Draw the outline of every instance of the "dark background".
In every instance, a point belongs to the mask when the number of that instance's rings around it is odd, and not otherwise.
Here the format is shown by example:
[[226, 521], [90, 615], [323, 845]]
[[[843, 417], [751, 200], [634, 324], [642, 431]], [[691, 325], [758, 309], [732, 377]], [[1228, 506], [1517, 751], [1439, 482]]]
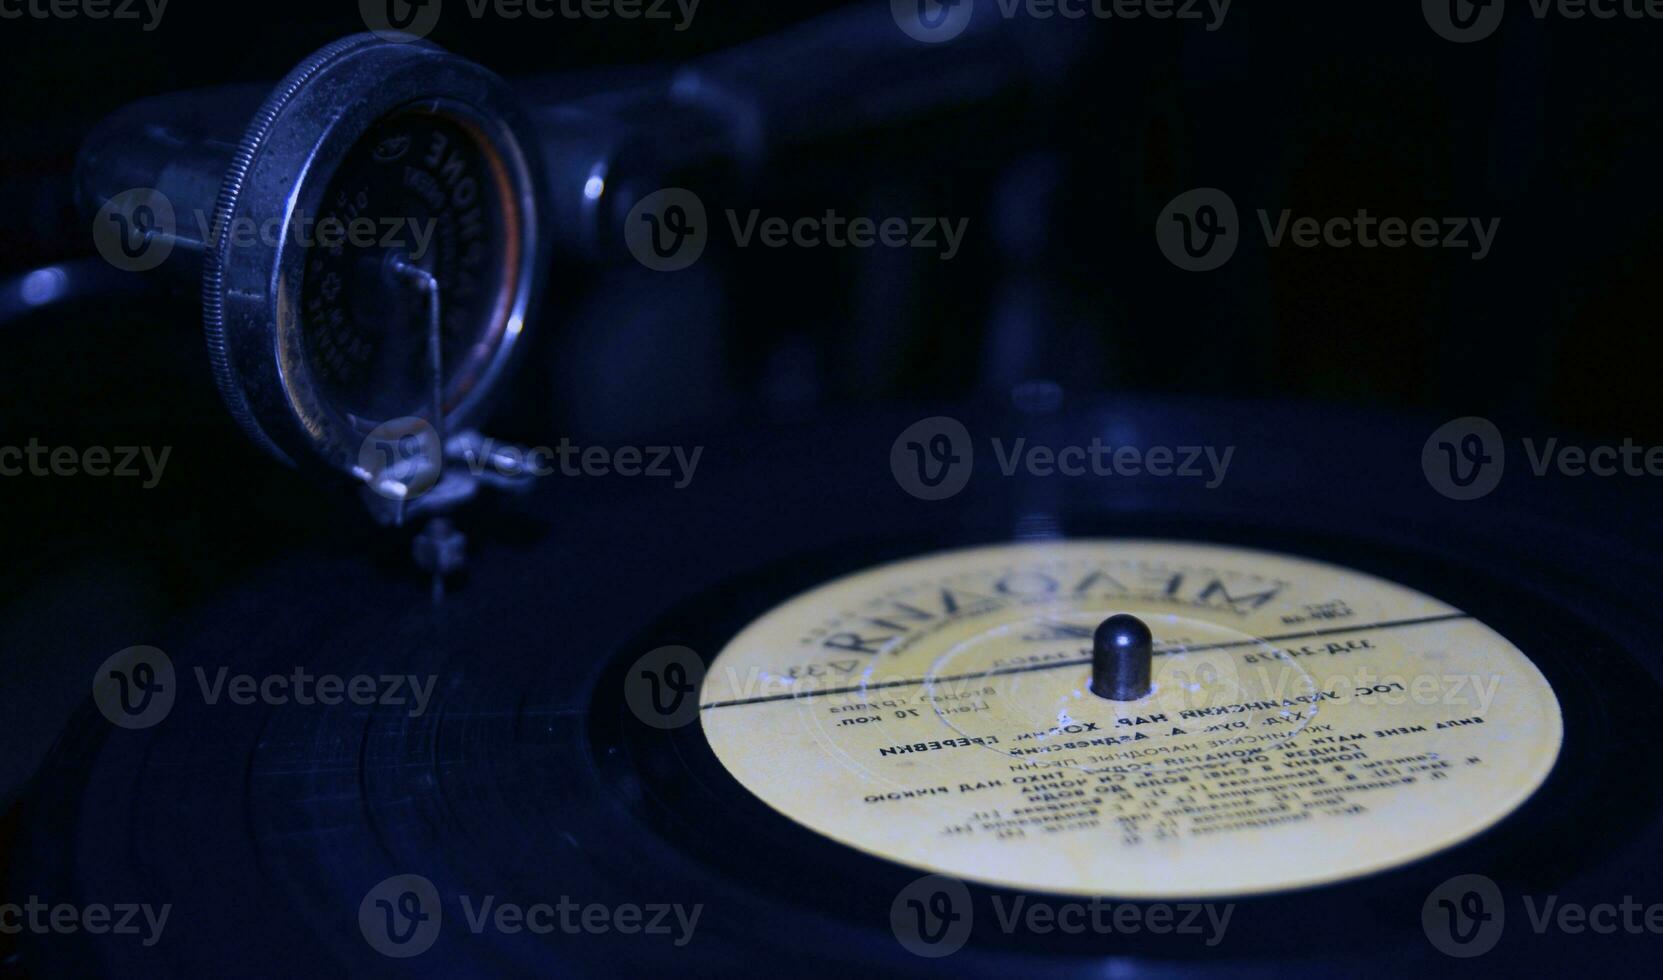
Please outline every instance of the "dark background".
[[[784, 424], [881, 407], [998, 398], [1024, 379], [1056, 380], [1068, 392], [1234, 398], [1240, 412], [1266, 402], [1371, 407], [1437, 421], [1469, 413], [1525, 425], [1528, 432], [1663, 442], [1663, 402], [1656, 395], [1660, 140], [1654, 121], [1663, 22], [1533, 19], [1519, 2], [1493, 38], [1463, 46], [1436, 37], [1415, 4], [1237, 3], [1216, 34], [1191, 21], [1059, 24], [1057, 50], [1084, 50], [1039, 94], [980, 100], [909, 123], [824, 140], [777, 160], [731, 204], [773, 213], [968, 217], [966, 246], [951, 263], [908, 250], [721, 250], [673, 279], [632, 266], [555, 265], [535, 347], [494, 432], [543, 443]], [[150, 492], [118, 480], [6, 480], [0, 487], [0, 648], [43, 677], [55, 650], [115, 650], [270, 555], [301, 542], [397, 551], [367, 529], [355, 501], [269, 463], [228, 422], [209, 377], [195, 285], [115, 275], [113, 291], [0, 322], [0, 444], [174, 446], [166, 481]], [[76, 206], [70, 177], [78, 144], [97, 119], [136, 98], [185, 88], [278, 79], [314, 48], [362, 28], [355, 2], [261, 4], [173, 0], [153, 33], [132, 22], [0, 20], [0, 278], [93, 255], [89, 216]], [[682, 60], [769, 36], [833, 4], [704, 2], [684, 33], [663, 22], [481, 21], [447, 12], [430, 39], [513, 79]], [[1256, 209], [1315, 216], [1501, 217], [1494, 252], [1482, 263], [1454, 250], [1266, 249]], [[1159, 253], [1151, 229], [1174, 195], [1201, 185], [1226, 189], [1251, 227], [1234, 260], [1212, 274], [1180, 272]], [[8, 724], [55, 731], [58, 706], [22, 703]]]
[[[893, 212], [969, 217], [969, 247], [955, 262], [921, 271], [874, 338], [848, 255], [746, 256], [721, 282], [740, 323], [708, 368], [726, 410], [823, 408], [848, 400], [962, 396], [1018, 376], [1051, 377], [1083, 387], [1369, 402], [1449, 413], [1526, 413], [1558, 426], [1639, 438], [1663, 435], [1663, 404], [1649, 384], [1660, 351], [1651, 276], [1659, 257], [1659, 138], [1654, 118], [1663, 23], [1531, 18], [1521, 2], [1488, 41], [1457, 46], [1434, 35], [1416, 4], [1239, 3], [1216, 34], [1190, 22], [1082, 22], [1064, 34], [1090, 34], [1091, 53], [1057, 91], [1020, 118], [997, 112], [953, 130], [948, 164], [914, 169], [905, 149], [803, 202], [804, 209], [887, 201]], [[140, 96], [199, 86], [277, 79], [313, 48], [361, 27], [354, 2], [253, 4], [174, 0], [153, 33], [128, 22], [0, 20], [5, 81], [0, 98], [0, 272], [88, 254], [87, 219], [74, 208], [66, 179], [79, 138], [100, 116]], [[1292, 209], [1300, 215], [1500, 216], [1496, 250], [1480, 264], [1450, 250], [1266, 249], [1253, 239], [1217, 274], [1185, 275], [1164, 262], [1149, 232], [1159, 211], [1176, 192], [1208, 184], [1229, 191], [1243, 211]], [[511, 78], [690, 57], [761, 37], [834, 4], [706, 1], [684, 33], [663, 22], [500, 21], [447, 14], [430, 38]], [[135, 345], [130, 327], [75, 315], [63, 323], [9, 323], [7, 368], [70, 387], [76, 357]], [[129, 369], [118, 393], [81, 390], [62, 405], [6, 397], [5, 418], [40, 423], [106, 403], [119, 417], [156, 397], [156, 377]], [[995, 301], [1032, 273], [1041, 288], [1033, 335], [1000, 347], [994, 334]], [[144, 331], [142, 341], [201, 369], [196, 321], [181, 316]], [[870, 134], [815, 153], [870, 155]], [[39, 388], [6, 372], [3, 390], [41, 395]], [[909, 133], [886, 132], [876, 142], [906, 148]]]

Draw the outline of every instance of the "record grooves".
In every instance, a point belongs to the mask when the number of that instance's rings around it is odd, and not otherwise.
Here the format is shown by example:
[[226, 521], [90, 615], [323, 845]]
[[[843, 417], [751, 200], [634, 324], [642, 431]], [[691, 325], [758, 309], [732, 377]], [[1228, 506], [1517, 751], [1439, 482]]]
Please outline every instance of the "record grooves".
[[[821, 491], [877, 442], [864, 427], [736, 449], [739, 459], [774, 452], [767, 472], [652, 500], [659, 519], [647, 527], [630, 517], [641, 501], [534, 497], [506, 520], [545, 529], [545, 543], [482, 566], [439, 611], [423, 604], [419, 585], [386, 577], [350, 555], [298, 554], [240, 585], [160, 643], [173, 659], [183, 691], [194, 689], [195, 670], [270, 673], [300, 664], [317, 673], [435, 677], [427, 705], [288, 706], [232, 711], [183, 695], [163, 724], [141, 731], [110, 730], [90, 704], [65, 735], [27, 800], [15, 887], [92, 901], [123, 894], [168, 903], [193, 940], [138, 951], [131, 974], [266, 973], [278, 969], [396, 973], [399, 965], [366, 944], [355, 916], [363, 899], [389, 875], [422, 875], [446, 898], [444, 929], [421, 963], [460, 975], [534, 972], [556, 961], [581, 974], [688, 962], [672, 937], [471, 932], [458, 899], [704, 906], [691, 949], [704, 972], [804, 961], [842, 968], [896, 962], [889, 906], [926, 868], [867, 852], [819, 833], [758, 798], [715, 752], [703, 724], [653, 728], [626, 703], [630, 668], [651, 649], [681, 644], [709, 663], [753, 623], [821, 585], [924, 554], [1011, 542], [1009, 515], [1034, 510], [1019, 482], [952, 508]], [[972, 974], [1068, 975], [1109, 956], [1183, 969], [1222, 956], [1242, 970], [1270, 970], [1289, 956], [1339, 969], [1381, 950], [1419, 969], [1445, 964], [1422, 936], [1418, 910], [1429, 889], [1455, 874], [1485, 874], [1510, 893], [1600, 896], [1637, 890], [1635, 854], [1655, 841], [1663, 778], [1649, 765], [1643, 725], [1660, 696], [1647, 630], [1659, 626], [1644, 598], [1646, 575], [1599, 579], [1596, 562], [1564, 544], [1580, 531], [1543, 519], [1529, 542], [1509, 534], [1511, 517], [1489, 525], [1459, 521], [1385, 487], [1367, 502], [1316, 507], [1322, 488], [1249, 522], [1233, 509], [1253, 494], [1142, 499], [1131, 486], [1122, 500], [1054, 498], [1051, 542], [1164, 541], [1274, 552], [1341, 566], [1432, 596], [1456, 611], [1380, 619], [1390, 635], [1486, 627], [1516, 646], [1547, 681], [1563, 714], [1563, 742], [1545, 780], [1524, 804], [1478, 834], [1424, 857], [1332, 883], [1209, 900], [1234, 906], [1228, 933], [1215, 948], [1167, 935], [1038, 935], [1005, 929], [984, 912], [951, 967]], [[31, 960], [58, 975], [101, 972], [112, 951], [86, 936], [27, 948]], [[1075, 893], [978, 883], [965, 885], [978, 909], [1077, 900]], [[1273, 634], [1279, 647], [1356, 638], [1363, 625], [1295, 625]], [[1080, 667], [1078, 652], [1066, 663], [998, 670], [999, 683], [1054, 677]], [[794, 709], [827, 699], [772, 698], [707, 709], [731, 714]], [[1157, 425], [1184, 425], [1183, 415], [1132, 405], [1119, 410]], [[1526, 935], [1502, 946], [1503, 954], [1542, 960]], [[1218, 656], [1235, 656], [1265, 636], [1216, 642]], [[928, 677], [935, 684], [985, 676], [968, 670]], [[930, 962], [906, 956], [896, 968], [928, 973]], [[860, 685], [844, 682], [819, 693], [849, 698]], [[1208, 654], [1200, 642], [1161, 660]], [[913, 688], [873, 685], [875, 696]], [[576, 506], [591, 520], [562, 520]]]
[[[1407, 583], [1439, 582], [1450, 599], [1509, 635], [1532, 636], [1523, 646], [1560, 694], [1567, 733], [1563, 752], [1550, 777], [1529, 804], [1475, 840], [1404, 869], [1332, 886], [1239, 901], [1240, 933], [1231, 933], [1235, 953], [1270, 963], [1289, 948], [1275, 924], [1296, 914], [1306, 934], [1300, 954], [1344, 963], [1356, 936], [1387, 928], [1406, 944], [1420, 935], [1417, 913], [1427, 884], [1478, 868], [1496, 880], [1523, 891], [1552, 891], [1648, 824], [1663, 794], [1663, 780], [1623, 766], [1621, 748], [1630, 738], [1616, 723], [1617, 718], [1643, 716], [1657, 687], [1592, 626], [1507, 591], [1466, 597], [1461, 571], [1356, 542], [1300, 536], [1302, 554], [1343, 553], [1362, 568], [1389, 569]], [[846, 892], [822, 874], [828, 866], [847, 874], [848, 851], [788, 824], [732, 782], [696, 728], [664, 733], [635, 725], [615, 701], [597, 704], [595, 738], [598, 754], [610, 758], [614, 745], [626, 745], [631, 757], [613, 768], [657, 770], [677, 791], [651, 795], [649, 819], [688, 852], [700, 854], [722, 876], [766, 886], [779, 901], [801, 904], [819, 915], [835, 915], [863, 892], [893, 893], [919, 874], [916, 870], [867, 858]], [[747, 622], [755, 611], [747, 607], [724, 615], [723, 599], [703, 595], [654, 625], [648, 636], [700, 649]], [[1065, 937], [1013, 939], [991, 930], [976, 941], [1032, 951], [1068, 948], [1085, 956], [1102, 948], [1086, 940], [1070, 948]], [[1204, 955], [1208, 952], [1117, 937], [1115, 950], [1162, 956]], [[716, 812], [726, 834], [749, 842], [743, 851], [712, 847], [717, 828], [688, 816]], [[867, 557], [839, 564], [834, 557], [810, 563], [815, 581], [835, 576], [839, 567], [861, 567], [874, 561]], [[1568, 651], [1606, 651], [1597, 683], [1586, 662], [1563, 654]], [[757, 583], [790, 580], [782, 567], [754, 576]], [[1203, 540], [1231, 540], [1228, 532], [1212, 527]], [[654, 766], [667, 755], [676, 758], [674, 767]], [[783, 597], [791, 588], [775, 586], [766, 593]], [[732, 588], [736, 595], [751, 591], [743, 581]], [[599, 690], [619, 688], [608, 675]], [[894, 549], [897, 555], [922, 551], [916, 547]], [[803, 889], [804, 878], [815, 878], [816, 888]], [[756, 853], [771, 855], [759, 865]]]

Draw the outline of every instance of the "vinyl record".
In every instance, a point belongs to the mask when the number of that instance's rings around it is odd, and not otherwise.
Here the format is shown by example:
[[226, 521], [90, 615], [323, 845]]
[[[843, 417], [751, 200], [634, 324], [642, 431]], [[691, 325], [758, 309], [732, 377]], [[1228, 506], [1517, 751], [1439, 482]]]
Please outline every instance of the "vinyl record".
[[[1041, 413], [957, 409], [944, 458], [966, 457], [951, 494], [907, 475], [915, 414], [753, 434], [705, 447], [700, 478], [680, 491], [558, 481], [468, 528], [491, 557], [435, 607], [423, 583], [349, 548], [296, 553], [239, 583], [148, 648], [112, 660], [29, 794], [10, 892], [171, 909], [161, 942], [115, 933], [23, 937], [22, 958], [39, 975], [504, 974], [955, 972], [1063, 976], [1127, 969], [1153, 973], [1459, 969], [1476, 942], [1501, 964], [1590, 969], [1621, 963], [1643, 935], [1546, 942], [1520, 910], [1521, 896], [1588, 905], [1663, 895], [1658, 777], [1644, 725], [1659, 697], [1658, 529], [1641, 502], [1591, 509], [1576, 486], [1508, 480], [1479, 508], [1439, 493], [1420, 466], [1428, 425], [1375, 415], [1314, 417], [1280, 406], [1115, 401]], [[1017, 439], [1026, 447], [1211, 448], [1228, 473], [1059, 476], [1004, 466]], [[1096, 693], [1094, 632], [1112, 614], [1134, 615], [1154, 636], [1148, 693], [1120, 700]], [[151, 703], [110, 686], [145, 665]], [[1465, 914], [1494, 891], [1506, 922]]]

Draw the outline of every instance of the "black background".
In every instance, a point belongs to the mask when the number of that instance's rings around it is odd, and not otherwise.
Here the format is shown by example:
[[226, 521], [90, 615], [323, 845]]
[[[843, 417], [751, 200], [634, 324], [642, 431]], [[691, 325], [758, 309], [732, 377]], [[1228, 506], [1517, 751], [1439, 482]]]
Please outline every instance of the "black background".
[[[1443, 414], [1526, 415], [1556, 426], [1646, 439], [1663, 433], [1663, 403], [1650, 392], [1659, 342], [1651, 278], [1659, 256], [1659, 139], [1653, 116], [1663, 25], [1650, 20], [1534, 19], [1519, 1], [1493, 38], [1463, 46], [1436, 37], [1416, 4], [1236, 3], [1218, 32], [1187, 22], [1082, 22], [1092, 54], [1049, 103], [1015, 121], [1000, 113], [947, 137], [953, 165], [910, 171], [904, 151], [859, 174], [859, 192], [900, 212], [968, 217], [967, 253], [924, 276], [880, 342], [861, 334], [843, 255], [747, 256], [724, 280], [740, 329], [704, 380], [728, 411], [818, 409], [849, 400], [966, 396], [996, 377], [1052, 377], [1082, 388], [1320, 399], [1425, 408]], [[173, 0], [155, 32], [131, 22], [0, 20], [5, 85], [0, 95], [0, 268], [12, 272], [88, 252], [87, 219], [76, 210], [65, 181], [79, 138], [98, 117], [139, 96], [228, 82], [277, 79], [309, 50], [362, 27], [354, 2], [255, 4]], [[1162, 260], [1150, 232], [1161, 208], [1179, 191], [1212, 184], [1232, 194], [1246, 219], [1259, 208], [1305, 215], [1500, 216], [1495, 252], [1477, 264], [1457, 250], [1268, 249], [1250, 237], [1234, 261], [1214, 275], [1183, 274]], [[662, 22], [507, 21], [446, 14], [430, 38], [511, 78], [689, 57], [764, 36], [831, 4], [705, 2], [685, 32]], [[1000, 222], [1037, 227], [1048, 324], [1031, 354], [1019, 359], [986, 346], [992, 296], [1012, 274]], [[121, 327], [73, 315], [65, 322], [8, 326], [29, 356], [6, 358], [6, 367], [72, 384], [75, 355], [137, 340]], [[42, 389], [6, 376], [7, 420], [54, 421], [87, 408], [87, 390], [58, 405], [33, 401]], [[147, 332], [146, 341], [202, 365], [195, 321], [182, 315]], [[805, 211], [857, 200], [853, 180], [803, 200]], [[155, 378], [127, 370], [135, 399], [153, 399]], [[870, 136], [815, 151], [865, 157]], [[89, 397], [130, 418], [132, 406], [96, 391]], [[885, 133], [885, 145], [906, 147], [909, 133]]]

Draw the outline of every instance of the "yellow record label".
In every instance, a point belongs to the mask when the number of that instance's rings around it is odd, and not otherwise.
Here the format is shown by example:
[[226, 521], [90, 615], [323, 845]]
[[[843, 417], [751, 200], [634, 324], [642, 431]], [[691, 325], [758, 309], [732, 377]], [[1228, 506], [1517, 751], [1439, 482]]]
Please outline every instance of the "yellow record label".
[[[1436, 599], [1379, 578], [1325, 563], [1239, 548], [1144, 540], [1078, 540], [975, 548], [908, 559], [840, 579], [785, 602], [745, 629], [711, 663], [700, 692], [701, 726], [717, 758], [743, 786], [789, 819], [860, 851], [936, 873], [1035, 891], [1150, 899], [1254, 894], [1330, 882], [1397, 866], [1456, 844], [1496, 823], [1531, 796], [1552, 769], [1563, 738], [1560, 707], [1543, 675], [1513, 644], [1476, 619]], [[1111, 701], [1090, 691], [1092, 634], [1115, 612], [1137, 615], [1154, 633], [1153, 693], [1138, 701]]]

